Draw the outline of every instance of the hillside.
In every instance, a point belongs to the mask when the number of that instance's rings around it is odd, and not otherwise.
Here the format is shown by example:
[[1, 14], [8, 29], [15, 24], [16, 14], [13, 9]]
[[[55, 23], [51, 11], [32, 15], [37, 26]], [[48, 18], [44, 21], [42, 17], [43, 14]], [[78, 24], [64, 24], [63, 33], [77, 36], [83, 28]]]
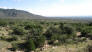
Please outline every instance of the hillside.
[[13, 18], [17, 19], [15, 18], [24, 19], [40, 19], [41, 18], [42, 20], [43, 16], [33, 14], [23, 10], [10, 9], [4, 9], [0, 8], [0, 18]]
[[23, 20], [13, 19], [15, 20], [0, 19], [0, 52], [32, 52], [30, 51], [39, 52], [86, 52], [84, 51], [88, 52], [92, 52], [92, 23], [65, 23], [64, 21], [64, 23], [60, 21], [56, 22], [51, 21], [51, 22], [46, 21], [30, 20]]
[[92, 22], [92, 17], [91, 19], [92, 16], [57, 16], [59, 17], [55, 16], [48, 17], [35, 14], [22, 10], [12, 9], [6, 9], [0, 8], [0, 18], [8, 19], [6, 18], [15, 19], [45, 19], [46, 21], [46, 19], [50, 21], [61, 21], [68, 22], [66, 21], [70, 22], [74, 21], [75, 22]]

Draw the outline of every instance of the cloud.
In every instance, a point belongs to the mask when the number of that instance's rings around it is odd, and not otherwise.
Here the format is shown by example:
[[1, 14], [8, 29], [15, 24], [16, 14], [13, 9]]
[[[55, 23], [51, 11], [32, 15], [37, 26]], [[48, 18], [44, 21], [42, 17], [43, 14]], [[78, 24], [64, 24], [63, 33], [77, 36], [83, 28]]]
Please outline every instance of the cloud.
[[8, 7], [1, 7], [0, 5], [0, 8], [8, 9]]
[[[51, 4], [47, 6], [43, 6], [38, 8], [33, 9], [29, 7], [29, 8], [24, 7], [26, 8], [16, 8], [18, 9], [22, 9], [28, 11], [32, 13], [41, 15], [46, 16], [81, 16], [88, 15], [92, 16], [92, 0], [84, 0], [84, 1], [80, 3], [75, 3], [77, 4], [73, 3], [71, 6], [68, 2], [68, 4], [64, 3], [61, 3], [65, 1], [66, 0], [57, 0], [60, 2], [52, 3]], [[14, 1], [18, 1], [19, 2], [24, 0], [11, 0]], [[7, 7], [0, 7], [0, 8], [4, 8], [7, 9]], [[48, 1], [46, 0], [38, 0], [41, 1]], [[79, 1], [80, 0], [78, 0], [78, 1]], [[82, 1], [83, 0], [81, 0], [81, 1]], [[9, 8], [9, 7], [8, 6], [8, 8]]]
[[45, 16], [92, 16], [92, 2], [91, 4], [92, 1], [90, 0], [86, 1], [88, 0], [86, 0], [85, 3], [78, 4], [68, 5], [63, 5], [57, 4], [53, 4], [50, 6], [47, 7], [49, 8], [37, 10], [29, 10], [32, 11], [32, 13], [33, 13]]

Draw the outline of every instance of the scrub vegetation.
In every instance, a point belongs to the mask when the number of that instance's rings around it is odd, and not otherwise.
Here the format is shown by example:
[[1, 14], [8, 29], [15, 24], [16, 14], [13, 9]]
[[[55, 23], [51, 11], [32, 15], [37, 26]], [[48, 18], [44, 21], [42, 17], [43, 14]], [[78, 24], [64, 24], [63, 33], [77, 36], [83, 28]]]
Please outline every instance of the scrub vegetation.
[[6, 45], [7, 50], [14, 51], [21, 51], [28, 52], [32, 51], [37, 52], [92, 52], [92, 23], [90, 22], [85, 23], [77, 22], [73, 23], [75, 22], [72, 23], [59, 21], [58, 20], [54, 21], [44, 20], [29, 20], [25, 19], [27, 20], [11, 19], [0, 19], [0, 42], [7, 42], [9, 46], [10, 45], [12, 45], [7, 47]]

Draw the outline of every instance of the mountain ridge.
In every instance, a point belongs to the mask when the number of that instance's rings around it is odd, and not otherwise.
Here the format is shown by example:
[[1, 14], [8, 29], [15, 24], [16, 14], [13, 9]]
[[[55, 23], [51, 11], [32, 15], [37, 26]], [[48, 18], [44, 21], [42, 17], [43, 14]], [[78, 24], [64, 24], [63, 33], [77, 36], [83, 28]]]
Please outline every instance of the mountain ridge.
[[37, 15], [23, 10], [10, 9], [4, 9], [0, 8], [0, 18], [18, 18], [31, 19], [39, 19], [45, 17], [43, 16]]
[[83, 20], [88, 21], [92, 21], [92, 16], [56, 16], [48, 17], [34, 14], [24, 10], [10, 9], [6, 9], [0, 8], [0, 18], [4, 18], [7, 19], [5, 18], [16, 19], [53, 19], [51, 20], [55, 19], [54, 20], [58, 19], [61, 20], [81, 20], [79, 21]]

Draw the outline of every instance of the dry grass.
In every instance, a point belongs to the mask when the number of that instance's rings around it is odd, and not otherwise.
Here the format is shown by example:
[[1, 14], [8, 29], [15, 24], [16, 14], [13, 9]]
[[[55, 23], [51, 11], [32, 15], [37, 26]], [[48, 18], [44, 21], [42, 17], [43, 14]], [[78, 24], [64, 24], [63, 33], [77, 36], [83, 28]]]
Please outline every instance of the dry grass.
[[76, 44], [70, 44], [72, 45], [68, 44], [70, 45], [64, 45], [52, 47], [48, 48], [47, 50], [41, 51], [39, 52], [87, 52], [86, 49], [86, 48], [90, 43], [92, 46], [92, 40], [88, 40], [88, 42], [84, 42]]

